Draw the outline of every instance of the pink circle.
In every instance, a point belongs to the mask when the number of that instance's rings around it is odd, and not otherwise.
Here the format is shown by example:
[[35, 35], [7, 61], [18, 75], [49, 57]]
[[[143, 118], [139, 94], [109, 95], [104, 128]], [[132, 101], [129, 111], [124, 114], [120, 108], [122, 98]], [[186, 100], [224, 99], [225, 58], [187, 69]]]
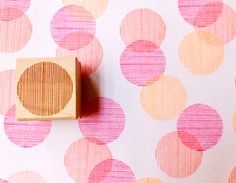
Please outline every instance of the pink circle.
[[85, 137], [89, 140], [94, 143], [100, 144], [104, 144], [109, 143], [113, 141], [119, 137], [123, 130], [125, 126], [125, 115], [120, 105], [112, 100], [108, 98], [98, 97], [100, 98], [95, 98], [87, 103], [83, 106], [81, 119], [79, 121], [79, 126], [81, 131]]
[[[163, 171], [167, 174], [172, 177], [179, 178], [183, 178], [192, 175], [197, 170], [200, 165], [202, 160], [203, 152], [201, 151], [196, 151], [194, 150], [189, 148], [182, 143], [178, 136], [177, 132], [171, 132], [162, 138], [159, 142], [156, 149], [156, 156], [157, 162], [159, 165], [162, 171]], [[191, 137], [190, 140], [194, 140]]]
[[74, 56], [78, 58], [81, 64], [81, 75], [88, 75], [96, 71], [96, 70], [99, 66], [102, 60], [103, 56], [103, 49], [98, 39], [94, 38], [89, 44], [82, 48], [77, 50], [70, 50], [64, 49], [60, 47], [57, 48], [57, 56]]
[[222, 12], [223, 6], [222, 0], [179, 0], [178, 2], [179, 10], [181, 14], [185, 20], [186, 21], [192, 25], [198, 27], [205, 27], [213, 23], [218, 19]]
[[133, 43], [126, 48], [121, 56], [120, 62], [120, 66], [123, 74], [128, 81], [139, 86], [143, 86], [148, 85], [153, 83], [164, 73], [165, 69], [166, 62], [165, 61], [165, 56], [161, 49], [158, 46], [151, 42], [142, 40], [140, 40]]
[[236, 168], [235, 166], [231, 173], [229, 178], [228, 183], [236, 183]]
[[223, 10], [221, 14], [217, 20], [212, 24], [206, 27], [200, 29], [202, 30], [206, 30], [210, 32], [216, 36], [223, 44], [226, 44], [233, 40], [236, 34], [236, 12], [230, 7], [224, 4], [223, 6]]
[[54, 16], [51, 22], [51, 33], [53, 38], [58, 45], [62, 48], [64, 48], [70, 50], [76, 50], [85, 46], [89, 44], [91, 42], [94, 37], [96, 30], [96, 23], [92, 14], [82, 7], [74, 5], [69, 5], [60, 9]]
[[15, 70], [9, 70], [1, 72], [0, 73], [0, 109], [0, 114], [5, 115], [11, 106], [15, 104], [16, 102], [16, 75]]
[[102, 162], [95, 166], [95, 167], [91, 172], [90, 174], [88, 183], [131, 183], [135, 182], [135, 176], [131, 169], [124, 163], [120, 161], [112, 159], [109, 159]]
[[[0, 38], [1, 42], [0, 47], [0, 52], [7, 52], [5, 53], [15, 52], [21, 49], [27, 44], [30, 39], [32, 32], [32, 27], [31, 23], [29, 19], [26, 15], [24, 15], [16, 19], [9, 21], [0, 21]], [[17, 28], [17, 32], [16, 30]]]
[[98, 145], [91, 142], [86, 139], [80, 139], [71, 144], [66, 153], [64, 159], [64, 164], [67, 171], [70, 176], [76, 181], [74, 182], [84, 183], [88, 183], [89, 175], [93, 168], [99, 163], [107, 159], [111, 159], [112, 157], [111, 153], [109, 149], [106, 145]]
[[145, 40], [150, 41], [154, 43], [159, 46], [163, 41], [165, 37], [166, 33], [166, 27], [165, 23], [162, 18], [159, 14], [149, 9], [138, 9], [129, 13], [122, 21], [120, 28], [120, 33], [122, 38], [126, 45], [129, 45], [134, 42], [138, 40]]
[[5, 132], [10, 141], [19, 146], [27, 148], [35, 146], [43, 142], [47, 137], [51, 130], [51, 121], [17, 121], [15, 115], [15, 106], [12, 106], [8, 111], [5, 117], [4, 122], [4, 126]]
[[0, 20], [5, 21], [9, 21], [17, 18], [21, 16], [26, 12], [30, 5], [31, 0], [22, 0], [18, 1], [14, 0], [1, 0], [0, 3]]
[[10, 183], [6, 180], [0, 179], [0, 183]]
[[18, 172], [11, 176], [8, 181], [10, 182], [8, 183], [46, 183], [46, 180], [39, 174], [35, 172], [29, 171], [21, 171], [23, 172]]
[[[223, 127], [223, 122], [221, 118], [221, 117], [216, 110], [212, 108], [207, 105], [201, 104], [195, 104], [185, 109], [180, 116], [177, 123], [178, 134], [182, 142], [187, 146], [192, 149], [199, 151], [204, 151], [212, 147], [217, 144], [222, 135]], [[188, 138], [181, 134], [183, 132], [187, 133], [196, 138], [196, 141], [193, 142]], [[196, 143], [197, 140], [197, 145]]]

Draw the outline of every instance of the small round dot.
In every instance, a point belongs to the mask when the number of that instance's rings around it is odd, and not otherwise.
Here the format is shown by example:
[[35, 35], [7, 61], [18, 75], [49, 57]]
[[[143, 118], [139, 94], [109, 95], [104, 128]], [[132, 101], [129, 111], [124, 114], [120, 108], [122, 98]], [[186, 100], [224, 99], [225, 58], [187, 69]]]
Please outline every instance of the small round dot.
[[[24, 15], [16, 19], [9, 21], [0, 21], [0, 38], [1, 42], [0, 47], [0, 52], [4, 52], [9, 53], [18, 51], [23, 48], [27, 44], [30, 39], [32, 32], [32, 27], [31, 23], [29, 19], [26, 15]], [[16, 30], [17, 28], [17, 32]]]
[[102, 15], [107, 7], [109, 1], [107, 0], [101, 0], [97, 1], [91, 0], [63, 0], [63, 3], [66, 5], [74, 4], [79, 6], [83, 6], [84, 7], [92, 13], [94, 17], [98, 17]]
[[222, 12], [223, 6], [222, 0], [178, 0], [178, 4], [179, 10], [182, 16], [185, 20], [187, 22], [194, 26], [199, 27], [205, 27], [213, 23], [218, 19]]
[[21, 16], [26, 12], [30, 5], [31, 0], [22, 0], [18, 1], [14, 0], [1, 0], [0, 3], [0, 20], [5, 21], [9, 21], [17, 18]]
[[16, 78], [15, 80], [16, 75], [15, 70], [5, 70], [7, 71], [0, 72], [0, 108], [0, 114], [5, 115], [11, 106], [15, 104], [16, 102], [16, 82]]
[[82, 48], [77, 50], [70, 50], [64, 49], [60, 47], [57, 48], [57, 56], [74, 56], [78, 58], [81, 64], [81, 75], [88, 75], [96, 71], [100, 64], [101, 64], [103, 56], [103, 49], [98, 39], [94, 38], [89, 44]]
[[144, 178], [146, 179], [141, 179], [136, 181], [135, 183], [164, 183], [158, 179], [154, 178]]
[[104, 98], [100, 97], [92, 100], [83, 106], [81, 118], [79, 121], [79, 127], [84, 136], [89, 140], [94, 143], [100, 144], [104, 144], [109, 143], [113, 141], [119, 137], [123, 130], [125, 125], [125, 116], [123, 111], [120, 105], [112, 100], [108, 98]]
[[131, 169], [124, 163], [118, 160], [110, 159], [109, 159], [102, 162], [95, 166], [95, 167], [91, 172], [90, 174], [88, 183], [108, 183], [112, 182], [126, 183], [130, 183], [135, 182], [135, 176]]
[[87, 10], [82, 7], [74, 5], [69, 5], [60, 9], [53, 17], [51, 23], [51, 33], [54, 40], [61, 48], [64, 48], [70, 50], [76, 50], [85, 46], [89, 44], [92, 40], [94, 37], [96, 30], [96, 23], [93, 16]]
[[24, 171], [16, 173], [13, 175], [8, 179], [9, 183], [46, 183], [46, 180], [39, 174], [35, 172], [29, 171]]
[[177, 132], [171, 132], [162, 138], [159, 142], [156, 149], [156, 156], [157, 162], [163, 172], [164, 171], [168, 176], [169, 174], [170, 177], [181, 178], [187, 177], [193, 174], [197, 170], [200, 165], [202, 160], [203, 152], [201, 151], [196, 151], [192, 149], [189, 148], [182, 143], [178, 136]]
[[88, 183], [89, 175], [93, 168], [99, 163], [107, 159], [111, 159], [112, 155], [109, 149], [106, 145], [98, 145], [91, 142], [86, 139], [80, 139], [71, 144], [66, 153], [64, 159], [64, 163], [66, 170], [73, 180], [80, 183]]
[[[179, 136], [181, 140], [184, 144], [190, 148], [200, 151], [204, 151], [212, 147], [217, 144], [222, 135], [223, 127], [223, 122], [220, 115], [219, 114], [216, 110], [207, 105], [203, 104], [195, 104], [193, 105], [188, 107], [183, 111], [178, 120], [177, 124], [177, 128]], [[185, 136], [180, 133], [185, 132], [191, 135], [197, 139], [193, 142], [187, 137]], [[197, 140], [197, 145], [196, 143]]]
[[232, 171], [228, 180], [228, 183], [235, 183], [236, 181], [236, 167], [234, 167], [234, 169]]
[[57, 64], [45, 61], [40, 63], [35, 64], [26, 69], [21, 76], [17, 84], [17, 94], [21, 103], [27, 110], [36, 115], [43, 116], [50, 116], [59, 112], [64, 109], [67, 104], [70, 100], [72, 95], [73, 89], [73, 83], [70, 76], [64, 68]]
[[216, 37], [212, 34], [208, 32], [200, 31], [195, 31], [188, 35], [183, 39], [179, 48], [179, 56], [182, 63], [191, 73], [199, 75], [207, 75], [211, 74], [217, 70], [222, 63], [224, 59], [224, 47], [218, 38]]
[[143, 87], [141, 91], [140, 97], [140, 101], [143, 108], [147, 113], [155, 119], [158, 120], [170, 120], [175, 118], [183, 111], [187, 101], [187, 93], [183, 85], [179, 80], [174, 77], [170, 76], [161, 76], [158, 81], [151, 85]]
[[233, 40], [236, 34], [236, 12], [230, 7], [224, 4], [222, 13], [221, 14], [217, 20], [212, 24], [206, 27], [200, 29], [203, 30], [208, 31], [212, 33], [214, 35], [224, 44], [226, 44]]
[[139, 86], [143, 86], [151, 84], [154, 82], [164, 73], [165, 69], [166, 62], [165, 61], [165, 56], [161, 49], [158, 46], [151, 42], [142, 40], [140, 40], [133, 43], [126, 48], [122, 54], [120, 60], [120, 66], [123, 74], [128, 81]]
[[154, 43], [159, 46], [163, 41], [165, 37], [166, 33], [166, 26], [161, 16], [157, 13], [149, 9], [138, 9], [129, 13], [122, 21], [120, 28], [120, 33], [122, 38], [126, 45], [129, 45], [134, 42], [138, 40], [143, 40], [150, 41]]
[[5, 132], [10, 141], [17, 145], [21, 147], [28, 148], [35, 146], [43, 142], [48, 136], [51, 130], [51, 121], [17, 121], [15, 115], [15, 106], [12, 106], [7, 113], [4, 120], [4, 126]]

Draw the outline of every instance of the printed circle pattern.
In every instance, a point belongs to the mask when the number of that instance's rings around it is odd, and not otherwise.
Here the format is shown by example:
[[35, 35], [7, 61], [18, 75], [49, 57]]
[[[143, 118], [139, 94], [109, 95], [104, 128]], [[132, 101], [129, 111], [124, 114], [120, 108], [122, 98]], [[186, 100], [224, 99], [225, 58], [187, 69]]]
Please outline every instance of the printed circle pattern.
[[96, 32], [96, 23], [91, 13], [82, 7], [74, 5], [69, 5], [64, 7], [57, 11], [57, 12], [53, 17], [51, 23], [51, 33], [54, 40], [61, 48], [64, 48], [70, 50], [76, 50], [80, 48], [82, 48], [90, 43], [94, 37], [94, 36]]
[[231, 173], [229, 178], [228, 183], [235, 183], [236, 181], [236, 168], [235, 166]]
[[43, 142], [48, 136], [51, 130], [51, 121], [18, 121], [16, 120], [15, 111], [15, 105], [10, 108], [5, 116], [4, 122], [4, 126], [5, 132], [10, 141], [16, 145], [21, 147], [28, 148], [33, 147]]
[[120, 66], [123, 74], [126, 78], [130, 82], [139, 86], [143, 86], [151, 84], [157, 80], [164, 73], [166, 64], [165, 61], [165, 56], [161, 49], [158, 46], [151, 42], [142, 40], [140, 40], [133, 43], [127, 47], [124, 51], [121, 56], [120, 62]]
[[35, 172], [29, 171], [24, 171], [16, 173], [13, 175], [8, 179], [9, 183], [46, 183], [46, 180], [42, 176]]
[[144, 178], [146, 179], [141, 179], [136, 181], [135, 183], [163, 183], [161, 181], [155, 178]]

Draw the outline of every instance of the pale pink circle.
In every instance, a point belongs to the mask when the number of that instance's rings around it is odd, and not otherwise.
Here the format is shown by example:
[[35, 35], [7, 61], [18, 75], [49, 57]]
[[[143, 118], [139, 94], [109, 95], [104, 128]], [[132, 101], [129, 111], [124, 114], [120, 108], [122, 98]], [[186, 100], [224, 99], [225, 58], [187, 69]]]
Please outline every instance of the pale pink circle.
[[15, 1], [17, 0], [1, 0], [0, 3], [0, 20], [5, 21], [7, 21], [15, 19], [21, 16], [26, 12], [30, 5], [31, 0], [21, 0]]
[[81, 139], [72, 143], [69, 147], [65, 155], [64, 160], [64, 164], [67, 172], [75, 182], [84, 183], [88, 183], [89, 175], [93, 168], [99, 163], [107, 159], [111, 159], [112, 157], [111, 153], [109, 149], [106, 145], [98, 145], [91, 142], [86, 139]]
[[76, 56], [81, 64], [81, 75], [88, 75], [96, 71], [99, 66], [101, 63], [103, 56], [103, 50], [102, 46], [97, 38], [94, 38], [89, 44], [84, 47], [80, 49], [74, 50], [69, 50], [59, 47], [57, 49], [57, 56]]
[[131, 169], [124, 163], [118, 160], [110, 159], [109, 159], [102, 162], [95, 166], [95, 167], [91, 172], [90, 174], [88, 183], [130, 183], [134, 183], [135, 181], [135, 176]]
[[5, 115], [9, 109], [10, 107], [16, 103], [16, 74], [15, 70], [5, 70], [7, 71], [0, 72], [0, 108], [0, 114]]
[[0, 179], [0, 183], [10, 183], [6, 180]]
[[136, 85], [141, 86], [145, 86], [153, 83], [164, 73], [165, 69], [166, 61], [165, 56], [161, 49], [155, 44], [149, 41], [141, 40], [139, 40], [129, 45], [124, 51], [121, 56], [120, 60], [120, 64], [121, 70], [126, 79], [130, 82]]
[[[196, 172], [201, 163], [202, 159], [203, 153], [202, 151], [196, 151], [185, 146], [179, 138], [177, 132], [171, 132], [162, 138], [159, 142], [156, 149], [156, 158], [157, 162], [160, 167], [160, 169], [166, 173], [168, 175], [172, 177], [178, 178], [182, 178], [187, 177], [191, 175], [195, 172]], [[191, 137], [190, 140], [192, 140]]]
[[51, 130], [51, 121], [18, 121], [16, 120], [15, 111], [15, 105], [8, 110], [8, 111], [5, 117], [4, 122], [4, 126], [5, 132], [10, 141], [17, 145], [21, 147], [29, 148], [37, 145], [41, 143], [46, 139], [49, 134]]
[[32, 27], [31, 23], [29, 19], [26, 15], [24, 15], [16, 19], [9, 21], [0, 21], [0, 38], [1, 42], [0, 47], [0, 52], [4, 52], [8, 53], [15, 52], [21, 49], [27, 44], [30, 39], [32, 32]]
[[204, 30], [206, 30], [210, 32], [214, 35], [224, 44], [226, 44], [233, 40], [236, 34], [236, 13], [232, 8], [225, 4], [223, 6], [223, 10], [221, 14], [217, 20], [212, 24], [206, 27], [202, 28], [199, 29]]
[[199, 27], [205, 27], [213, 23], [218, 19], [222, 12], [223, 6], [222, 0], [178, 0], [178, 5], [180, 13], [186, 22], [187, 22], [194, 26]]
[[74, 5], [69, 5], [64, 7], [57, 11], [57, 12], [53, 17], [51, 23], [51, 33], [54, 40], [61, 48], [64, 48], [70, 50], [76, 50], [85, 46], [89, 44], [92, 40], [94, 37], [96, 30], [96, 23], [94, 18], [91, 13], [82, 7]]
[[131, 12], [127, 15], [125, 17], [122, 21], [122, 22], [120, 26], [120, 33], [122, 38], [126, 45], [129, 45], [134, 42], [138, 40], [145, 40], [150, 41], [154, 43], [159, 46], [163, 41], [165, 37], [166, 33], [166, 27], [165, 23], [162, 18], [158, 13], [153, 11], [149, 9], [138, 9]]
[[[187, 107], [182, 113], [178, 119], [177, 126], [178, 134], [182, 142], [187, 146], [192, 149], [199, 151], [204, 151], [212, 147], [217, 144], [220, 139], [222, 135], [223, 127], [223, 122], [220, 115], [219, 114], [216, 110], [207, 105], [203, 104], [194, 104], [194, 105]], [[185, 132], [191, 135], [197, 139], [197, 145], [195, 140], [193, 143], [189, 138], [184, 138], [186, 137], [180, 134], [183, 132]]]
[[46, 183], [46, 180], [41, 175], [36, 172], [30, 171], [20, 171], [22, 172], [18, 172], [12, 175], [8, 180], [9, 183]]
[[113, 141], [119, 137], [123, 130], [125, 126], [125, 115], [120, 105], [112, 100], [108, 98], [101, 97], [97, 97], [83, 105], [82, 114], [81, 118], [79, 121], [79, 127], [83, 135], [89, 140], [94, 143], [100, 144], [104, 144], [109, 143]]
[[229, 177], [228, 182], [229, 183], [236, 183], [236, 167], [234, 167]]

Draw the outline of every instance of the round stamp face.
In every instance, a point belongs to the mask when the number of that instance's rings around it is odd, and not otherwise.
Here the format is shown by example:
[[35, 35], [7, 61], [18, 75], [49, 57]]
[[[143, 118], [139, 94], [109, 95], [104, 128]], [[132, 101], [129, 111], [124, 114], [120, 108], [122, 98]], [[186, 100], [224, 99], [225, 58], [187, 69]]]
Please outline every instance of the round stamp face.
[[66, 107], [67, 103], [68, 103], [72, 96], [73, 90], [73, 82], [70, 76], [65, 69], [57, 64], [50, 62], [41, 62], [31, 66], [24, 71], [19, 80], [17, 86], [17, 94], [22, 105], [30, 112], [36, 115], [41, 116], [48, 116], [56, 114]]

